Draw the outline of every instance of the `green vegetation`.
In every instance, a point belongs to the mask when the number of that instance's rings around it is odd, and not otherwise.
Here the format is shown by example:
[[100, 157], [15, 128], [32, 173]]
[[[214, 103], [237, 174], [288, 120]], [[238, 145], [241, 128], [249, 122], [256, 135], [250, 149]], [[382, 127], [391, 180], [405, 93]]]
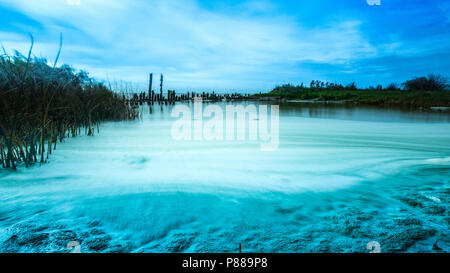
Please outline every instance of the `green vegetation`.
[[312, 81], [309, 88], [302, 85], [294, 86], [289, 84], [276, 87], [270, 93], [258, 95], [262, 97], [274, 97], [284, 99], [313, 100], [326, 101], [344, 101], [364, 104], [397, 106], [420, 107], [445, 106], [450, 108], [450, 95], [449, 86], [446, 79], [442, 77], [434, 75], [417, 78], [407, 81], [403, 84], [401, 89], [398, 84], [391, 84], [384, 88], [380, 85], [375, 88], [371, 87], [367, 89], [357, 89], [355, 82], [345, 86], [338, 84], [319, 82], [321, 81]]
[[77, 73], [67, 65], [56, 67], [57, 59], [52, 67], [47, 64], [47, 60], [40, 58], [31, 58], [31, 48], [27, 58], [16, 51], [15, 57], [5, 54], [0, 57], [0, 163], [3, 168], [16, 169], [18, 164], [23, 164], [28, 167], [37, 162], [45, 163], [57, 143], [66, 137], [79, 135], [84, 130], [87, 135], [92, 136], [96, 126], [105, 121], [133, 119], [137, 117], [137, 112], [129, 103], [124, 96], [113, 92], [103, 85], [90, 78], [87, 73], [82, 71]]

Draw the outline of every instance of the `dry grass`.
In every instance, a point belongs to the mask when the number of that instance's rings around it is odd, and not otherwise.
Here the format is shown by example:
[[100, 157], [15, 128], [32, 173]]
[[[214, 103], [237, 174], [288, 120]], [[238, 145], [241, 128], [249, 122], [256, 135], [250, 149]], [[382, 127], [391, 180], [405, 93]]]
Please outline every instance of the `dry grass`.
[[56, 67], [57, 58], [53, 66], [48, 66], [46, 59], [31, 58], [32, 46], [27, 57], [17, 53], [13, 56], [6, 55], [6, 50], [0, 58], [0, 163], [3, 168], [16, 169], [18, 165], [30, 166], [37, 162], [45, 162], [56, 147], [57, 141], [61, 142], [66, 137], [77, 136], [84, 131], [87, 135], [94, 136], [95, 129], [101, 122], [108, 121], [134, 119], [139, 115], [123, 94], [115, 93], [102, 84], [90, 78], [86, 72], [76, 72], [67, 65]]

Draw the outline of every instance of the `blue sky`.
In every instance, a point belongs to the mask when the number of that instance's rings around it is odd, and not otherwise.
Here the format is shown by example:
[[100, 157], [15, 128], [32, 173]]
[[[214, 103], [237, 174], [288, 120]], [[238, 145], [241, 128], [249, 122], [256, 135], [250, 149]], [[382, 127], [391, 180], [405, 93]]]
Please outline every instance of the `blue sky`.
[[258, 1], [166, 0], [160, 1], [138, 0], [0, 0], [0, 41], [9, 52], [16, 50], [27, 52], [29, 45], [29, 32], [34, 36], [36, 43], [34, 54], [53, 61], [58, 50], [59, 33], [63, 33], [64, 43], [60, 61], [88, 71], [93, 76], [101, 80], [107, 80], [118, 86], [133, 88], [142, 88], [146, 86], [149, 72], [164, 73], [167, 88], [181, 90], [254, 91], [267, 91], [279, 84], [309, 82], [313, 79], [325, 81], [345, 83], [353, 81], [363, 87], [380, 83], [401, 82], [412, 77], [434, 73], [450, 76], [450, 1], [424, 0], [381, 0], [381, 6], [368, 5], [366, 0], [332, 0]]

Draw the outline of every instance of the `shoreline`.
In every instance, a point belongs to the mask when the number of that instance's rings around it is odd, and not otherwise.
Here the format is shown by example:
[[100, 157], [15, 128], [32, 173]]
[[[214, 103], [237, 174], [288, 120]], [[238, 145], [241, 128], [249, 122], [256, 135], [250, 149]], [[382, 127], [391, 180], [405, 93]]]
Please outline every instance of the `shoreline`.
[[382, 109], [395, 109], [402, 108], [400, 109], [421, 110], [430, 110], [430, 111], [450, 113], [450, 106], [446, 106], [444, 102], [443, 105], [418, 105], [403, 103], [394, 103], [390, 102], [388, 103], [372, 102], [353, 100], [331, 100], [309, 99], [293, 99], [285, 98], [278, 96], [263, 96], [252, 100], [257, 101], [265, 101], [263, 102], [271, 101], [275, 102], [276, 101], [284, 103], [305, 103], [330, 104], [338, 104], [360, 106], [373, 106]]
[[253, 97], [265, 100], [276, 100], [302, 102], [343, 103], [363, 105], [371, 105], [387, 107], [399, 107], [415, 109], [428, 108], [434, 110], [446, 111], [450, 109], [450, 91], [446, 90], [434, 91], [418, 91], [396, 90], [371, 90], [357, 89], [353, 90], [327, 89], [312, 89], [288, 86], [284, 88], [277, 88], [270, 92], [253, 95]]

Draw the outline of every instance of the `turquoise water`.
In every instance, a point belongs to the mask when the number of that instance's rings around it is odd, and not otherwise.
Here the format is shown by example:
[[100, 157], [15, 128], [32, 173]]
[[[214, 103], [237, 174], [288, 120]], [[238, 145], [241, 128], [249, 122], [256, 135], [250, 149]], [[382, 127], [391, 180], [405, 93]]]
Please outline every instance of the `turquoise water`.
[[174, 141], [170, 135], [174, 120], [170, 115], [171, 107], [154, 107], [151, 114], [146, 106], [140, 120], [131, 122], [105, 123], [95, 137], [80, 136], [58, 145], [48, 164], [12, 172], [0, 170], [0, 252], [68, 252], [66, 246], [69, 241], [79, 241], [82, 252], [237, 252], [241, 243], [243, 252], [368, 252], [367, 245], [371, 240], [379, 242], [382, 252], [448, 252], [450, 248], [449, 226], [450, 136], [450, 115], [446, 113], [401, 111], [330, 104], [287, 103], [280, 106], [279, 148], [273, 151], [262, 152], [258, 141]]

